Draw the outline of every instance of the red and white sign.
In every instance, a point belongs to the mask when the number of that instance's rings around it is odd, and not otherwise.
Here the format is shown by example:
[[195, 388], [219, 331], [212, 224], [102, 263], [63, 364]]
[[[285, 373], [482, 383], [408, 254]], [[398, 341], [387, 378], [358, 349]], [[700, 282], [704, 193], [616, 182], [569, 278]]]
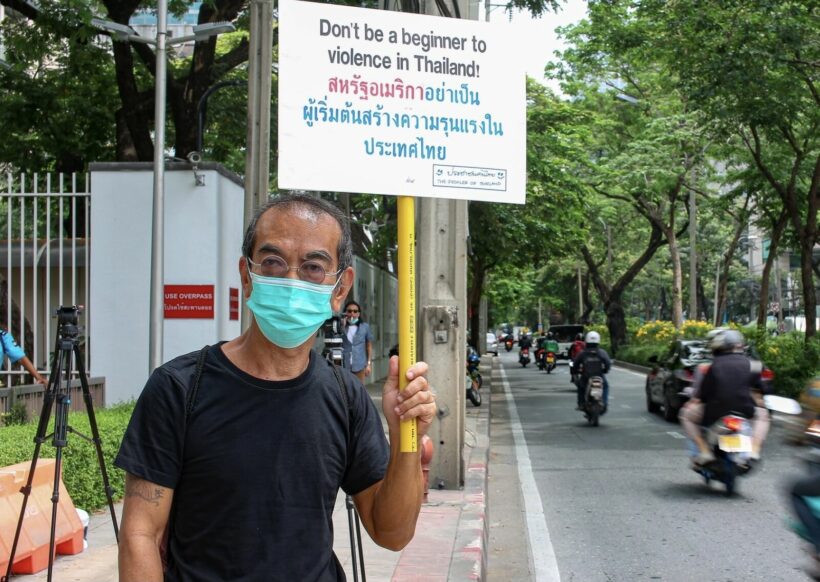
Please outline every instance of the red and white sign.
[[214, 319], [214, 285], [165, 285], [164, 302], [164, 318], [169, 319]]
[[229, 290], [229, 321], [239, 321], [239, 292], [238, 288], [231, 287]]

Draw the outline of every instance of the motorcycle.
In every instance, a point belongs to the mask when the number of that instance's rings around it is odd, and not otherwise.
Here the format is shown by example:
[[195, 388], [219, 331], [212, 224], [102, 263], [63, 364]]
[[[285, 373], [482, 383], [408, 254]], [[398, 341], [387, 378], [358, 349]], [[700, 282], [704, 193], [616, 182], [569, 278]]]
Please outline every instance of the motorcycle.
[[480, 389], [483, 383], [482, 377], [479, 370], [480, 357], [476, 351], [470, 346], [468, 346], [466, 361], [467, 381], [466, 395], [475, 407], [479, 407], [482, 403]]
[[582, 410], [589, 424], [596, 427], [599, 426], [599, 418], [604, 410], [603, 396], [604, 388], [604, 380], [602, 376], [590, 376], [587, 381], [584, 401], [582, 406]]
[[546, 355], [546, 351], [543, 347], [539, 347], [535, 352], [535, 361], [539, 370], [545, 370], [547, 367]]
[[505, 348], [507, 352], [511, 351], [513, 347], [513, 341], [514, 341], [512, 336], [508, 336], [504, 341]]
[[[750, 420], [737, 414], [729, 414], [722, 417], [710, 426], [703, 428], [705, 440], [712, 450], [715, 460], [703, 466], [693, 465], [693, 470], [702, 476], [707, 485], [713, 480], [720, 482], [725, 486], [727, 496], [732, 496], [736, 490], [738, 477], [746, 476], [754, 466], [749, 462], [752, 451], [752, 426]], [[765, 406], [770, 410], [791, 414], [799, 414], [800, 405], [788, 398], [772, 395], [764, 395]]]
[[551, 351], [546, 351], [545, 360], [546, 370], [548, 374], [557, 367], [557, 358], [555, 353]]
[[752, 451], [751, 424], [747, 418], [732, 413], [719, 419], [713, 425], [704, 428], [705, 440], [712, 450], [715, 458], [712, 462], [702, 466], [694, 465], [693, 470], [701, 475], [707, 485], [713, 480], [720, 482], [725, 486], [727, 496], [733, 495], [736, 489], [736, 479], [747, 474], [751, 468], [749, 460]]
[[529, 354], [529, 348], [524, 348], [520, 349], [519, 356], [519, 362], [522, 367], [526, 367], [531, 361]]
[[570, 379], [571, 383], [577, 385], [580, 379], [579, 375], [575, 369], [573, 360], [571, 358], [569, 361], [569, 367]]

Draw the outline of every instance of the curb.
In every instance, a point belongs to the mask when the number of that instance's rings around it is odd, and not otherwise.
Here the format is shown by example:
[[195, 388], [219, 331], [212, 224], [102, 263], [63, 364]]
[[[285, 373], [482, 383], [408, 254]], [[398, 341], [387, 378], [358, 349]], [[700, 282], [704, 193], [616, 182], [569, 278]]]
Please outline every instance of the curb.
[[613, 360], [613, 365], [635, 372], [642, 373], [649, 373], [652, 369], [648, 367], [618, 360]]
[[[482, 389], [485, 395], [476, 422], [475, 441], [467, 457], [463, 494], [463, 504], [458, 526], [448, 578], [452, 581], [477, 580], [482, 582], [486, 579], [488, 554], [489, 528], [487, 494], [488, 483], [487, 474], [490, 438], [489, 434], [490, 398], [485, 396], [491, 394], [493, 371], [497, 366], [497, 360], [484, 356], [482, 360], [482, 374], [485, 379]], [[465, 448], [470, 446], [465, 441]]]

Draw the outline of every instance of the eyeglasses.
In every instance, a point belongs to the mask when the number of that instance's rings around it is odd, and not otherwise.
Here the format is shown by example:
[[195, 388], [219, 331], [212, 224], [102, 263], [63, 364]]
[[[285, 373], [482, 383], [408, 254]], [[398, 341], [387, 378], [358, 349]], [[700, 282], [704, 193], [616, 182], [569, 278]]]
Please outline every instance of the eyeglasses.
[[299, 267], [290, 267], [284, 259], [276, 255], [265, 256], [258, 264], [248, 257], [247, 260], [253, 267], [258, 267], [260, 272], [263, 276], [270, 277], [285, 278], [290, 270], [295, 270], [301, 280], [313, 283], [322, 283], [327, 276], [334, 276], [341, 272], [342, 269], [332, 272], [327, 272], [325, 268], [321, 263], [311, 260], [304, 261]]
[[349, 309], [345, 311], [347, 312], [345, 313], [357, 314], [361, 312], [359, 310]]

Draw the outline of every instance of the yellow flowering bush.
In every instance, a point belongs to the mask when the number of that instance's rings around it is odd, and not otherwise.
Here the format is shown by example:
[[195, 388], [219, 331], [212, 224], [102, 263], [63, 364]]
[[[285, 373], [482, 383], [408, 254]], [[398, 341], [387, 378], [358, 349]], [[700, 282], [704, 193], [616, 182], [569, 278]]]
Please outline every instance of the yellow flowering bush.
[[670, 341], [676, 337], [676, 330], [673, 324], [667, 321], [656, 320], [656, 321], [647, 322], [638, 329], [635, 335], [636, 343], [646, 344], [649, 343], [658, 343], [663, 344]]
[[651, 343], [664, 343], [679, 338], [692, 339], [705, 338], [706, 335], [714, 326], [708, 322], [700, 320], [686, 320], [677, 331], [672, 323], [673, 322], [657, 320], [646, 323], [639, 328], [635, 335], [636, 343], [644, 344]]
[[705, 338], [706, 334], [715, 327], [711, 323], [701, 320], [685, 320], [683, 323], [679, 331], [679, 337], [689, 339], [696, 339]]

